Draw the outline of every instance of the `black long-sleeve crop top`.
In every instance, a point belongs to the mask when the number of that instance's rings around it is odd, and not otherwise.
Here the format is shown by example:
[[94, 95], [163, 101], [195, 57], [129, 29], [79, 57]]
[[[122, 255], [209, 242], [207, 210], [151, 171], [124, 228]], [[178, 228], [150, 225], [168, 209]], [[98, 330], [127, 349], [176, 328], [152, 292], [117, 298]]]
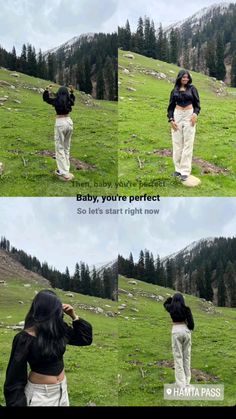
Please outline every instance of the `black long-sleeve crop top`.
[[165, 309], [169, 312], [173, 322], [175, 323], [184, 322], [185, 322], [188, 328], [188, 329], [193, 330], [194, 328], [194, 322], [193, 317], [191, 311], [189, 307], [185, 306], [182, 307], [181, 313], [177, 314], [175, 313], [174, 315], [171, 311], [171, 309], [172, 297], [169, 297], [164, 303], [164, 305]]
[[72, 110], [72, 106], [74, 106], [75, 102], [75, 95], [72, 93], [70, 93], [70, 96], [69, 101], [65, 109], [58, 106], [57, 105], [56, 98], [51, 98], [48, 90], [45, 90], [43, 94], [43, 100], [54, 107], [56, 111], [57, 115], [64, 115], [70, 113]]
[[[55, 376], [60, 374], [63, 370], [64, 367], [63, 354], [59, 357], [49, 358], [46, 359], [41, 356], [37, 346], [37, 337], [31, 335], [24, 330], [14, 336], [11, 354], [6, 373], [6, 377], [4, 385], [4, 393], [7, 406], [26, 406], [27, 404], [24, 389], [27, 383], [28, 378], [27, 367], [27, 363], [29, 364], [32, 371], [42, 374]], [[67, 344], [77, 346], [84, 346], [92, 344], [92, 326], [86, 321], [80, 318], [80, 319], [73, 321], [73, 328], [65, 323], [65, 338]]]
[[174, 112], [176, 105], [183, 107], [183, 108], [192, 104], [193, 108], [193, 112], [198, 115], [199, 114], [201, 109], [200, 104], [200, 100], [198, 92], [195, 86], [191, 85], [189, 85], [185, 91], [180, 91], [178, 87], [174, 88], [171, 93], [170, 96], [169, 105], [167, 110], [167, 114], [168, 118], [169, 121], [174, 119]]

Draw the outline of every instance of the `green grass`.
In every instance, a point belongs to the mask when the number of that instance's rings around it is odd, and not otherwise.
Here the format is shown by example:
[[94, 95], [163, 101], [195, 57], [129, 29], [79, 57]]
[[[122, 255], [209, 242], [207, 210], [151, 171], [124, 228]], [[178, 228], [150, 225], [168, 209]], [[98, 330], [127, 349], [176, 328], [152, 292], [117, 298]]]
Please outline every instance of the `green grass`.
[[[74, 298], [65, 296], [64, 292], [60, 290], [56, 290], [57, 294], [63, 302], [72, 303], [78, 314], [92, 324], [94, 337], [92, 345], [87, 347], [75, 347], [68, 345], [66, 353], [64, 357], [66, 377], [67, 375], [69, 397], [71, 406], [85, 406], [90, 403], [94, 403], [98, 406], [113, 406], [118, 404], [117, 379], [118, 337], [118, 318], [104, 315], [108, 311], [116, 311], [117, 304], [109, 300], [86, 296], [74, 293]], [[13, 337], [17, 332], [7, 328], [6, 326], [16, 324], [24, 319], [36, 290], [40, 290], [39, 286], [32, 284], [30, 288], [24, 288], [22, 282], [17, 280], [9, 280], [7, 286], [1, 286], [0, 301], [0, 350], [1, 354], [0, 363], [0, 405], [4, 404], [3, 385], [7, 365], [10, 353]], [[105, 313], [99, 314], [78, 307], [78, 304], [84, 304], [95, 307], [99, 307], [103, 309]], [[19, 304], [18, 300], [22, 300], [25, 304]]]
[[163, 390], [164, 384], [169, 384], [175, 381], [173, 368], [160, 366], [156, 363], [163, 361], [173, 361], [171, 346], [171, 320], [169, 315], [165, 310], [162, 303], [140, 294], [145, 293], [159, 295], [166, 299], [168, 294], [173, 294], [173, 290], [137, 281], [137, 285], [130, 285], [127, 278], [119, 277], [119, 288], [130, 292], [134, 297], [129, 297], [124, 293], [120, 293], [120, 304], [124, 303], [128, 306], [120, 312], [119, 335], [119, 374], [120, 378], [119, 393], [119, 406], [219, 406], [232, 406], [236, 404], [236, 396], [235, 392], [236, 380], [235, 352], [236, 348], [235, 333], [236, 309], [216, 307], [212, 315], [203, 310], [208, 304], [195, 297], [185, 296], [186, 305], [190, 306], [195, 320], [195, 329], [192, 335], [192, 358], [191, 367], [217, 378], [216, 382], [208, 381], [196, 381], [193, 376], [192, 384], [224, 384], [224, 401], [169, 401], [163, 399]]
[[[48, 82], [19, 73], [19, 78], [12, 77], [9, 71], [0, 68], [0, 97], [9, 96], [8, 100], [0, 108], [0, 127], [1, 133], [0, 160], [4, 165], [4, 171], [0, 179], [0, 196], [73, 196], [79, 193], [88, 192], [98, 195], [105, 195], [114, 193], [117, 179], [117, 103], [105, 101], [96, 101], [76, 91], [76, 103], [71, 115], [74, 123], [74, 130], [71, 148], [71, 156], [88, 164], [97, 166], [94, 171], [86, 170], [77, 170], [71, 165], [71, 171], [75, 176], [75, 182], [63, 182], [58, 180], [54, 174], [56, 163], [52, 157], [42, 156], [36, 153], [45, 150], [54, 151], [54, 137], [55, 109], [42, 101], [42, 95], [36, 91], [27, 89], [26, 87], [45, 88]], [[10, 86], [1, 85], [1, 80], [17, 87], [11, 90]], [[15, 100], [21, 100], [19, 105]], [[55, 85], [53, 91], [58, 90]], [[90, 105], [86, 104], [89, 99]]]
[[[179, 70], [177, 66], [132, 53], [134, 59], [125, 58], [126, 51], [119, 51], [120, 74], [119, 99], [119, 150], [118, 154], [119, 170], [119, 194], [128, 195], [147, 193], [154, 196], [158, 193], [162, 196], [236, 196], [235, 184], [236, 178], [236, 126], [235, 121], [236, 89], [226, 88], [226, 95], [218, 95], [217, 91], [222, 87], [221, 83], [199, 73], [191, 72], [193, 77], [193, 84], [198, 88], [200, 96], [202, 109], [199, 118], [194, 149], [194, 157], [203, 159], [223, 169], [229, 169], [229, 174], [203, 174], [199, 165], [193, 163], [192, 174], [200, 178], [202, 182], [200, 186], [195, 188], [187, 188], [171, 176], [174, 170], [172, 158], [159, 156], [153, 150], [172, 149], [170, 128], [166, 116], [170, 93], [173, 87], [173, 82]], [[160, 72], [168, 75], [167, 79], [159, 79], [149, 74], [144, 73], [148, 71]], [[124, 73], [124, 69], [129, 69], [129, 74]], [[128, 91], [130, 87], [137, 91]], [[142, 168], [140, 168], [139, 159], [141, 163]]]

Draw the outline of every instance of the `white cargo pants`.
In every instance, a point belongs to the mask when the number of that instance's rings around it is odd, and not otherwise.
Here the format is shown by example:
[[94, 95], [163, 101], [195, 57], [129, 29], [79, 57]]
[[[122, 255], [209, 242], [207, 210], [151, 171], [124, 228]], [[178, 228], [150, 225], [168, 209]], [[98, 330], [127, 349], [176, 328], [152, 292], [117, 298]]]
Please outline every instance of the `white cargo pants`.
[[172, 326], [172, 349], [174, 358], [175, 370], [175, 381], [178, 386], [183, 387], [190, 384], [191, 378], [191, 331], [184, 325], [176, 325], [178, 324]]
[[192, 127], [191, 121], [191, 117], [193, 113], [192, 109], [187, 110], [183, 110], [175, 109], [174, 114], [174, 120], [178, 126], [178, 130], [176, 131], [172, 128], [173, 157], [174, 167], [175, 165], [175, 171], [181, 173], [181, 175], [185, 175], [189, 176], [191, 174], [192, 164], [193, 147], [196, 129], [196, 125]]
[[40, 384], [33, 384], [29, 380], [25, 388], [25, 393], [27, 401], [27, 406], [33, 407], [37, 406], [69, 406], [69, 401], [67, 389], [67, 382], [65, 377], [64, 380], [58, 384], [52, 384], [48, 385]]
[[54, 133], [55, 137], [55, 149], [57, 166], [59, 171], [61, 175], [68, 175], [70, 168], [70, 147], [73, 130], [73, 122], [70, 117], [62, 117], [60, 118], [56, 118], [55, 129]]

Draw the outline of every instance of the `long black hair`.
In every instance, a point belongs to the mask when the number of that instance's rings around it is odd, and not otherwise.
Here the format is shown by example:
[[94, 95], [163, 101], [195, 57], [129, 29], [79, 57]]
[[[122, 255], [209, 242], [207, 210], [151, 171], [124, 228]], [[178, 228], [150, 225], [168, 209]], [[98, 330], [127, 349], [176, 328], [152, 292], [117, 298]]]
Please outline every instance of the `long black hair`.
[[175, 293], [172, 299], [170, 306], [170, 314], [175, 316], [180, 317], [185, 316], [186, 310], [185, 312], [186, 308], [184, 298], [182, 294], [180, 293]]
[[71, 111], [71, 101], [69, 92], [67, 88], [68, 87], [63, 86], [62, 88], [61, 86], [56, 94], [55, 107], [59, 111], [67, 113]]
[[38, 292], [33, 301], [29, 311], [26, 316], [24, 329], [34, 328], [37, 339], [38, 350], [42, 356], [49, 357], [54, 356], [58, 357], [62, 356], [65, 351], [66, 344], [65, 333], [65, 324], [63, 320], [63, 313], [62, 304], [60, 300], [54, 292], [50, 290], [43, 290]]
[[189, 71], [182, 69], [184, 70], [180, 70], [177, 76], [175, 83], [175, 88], [179, 88], [181, 85], [181, 80], [184, 75], [187, 74], [189, 79], [187, 86], [188, 88], [192, 83], [192, 78], [189, 72]]

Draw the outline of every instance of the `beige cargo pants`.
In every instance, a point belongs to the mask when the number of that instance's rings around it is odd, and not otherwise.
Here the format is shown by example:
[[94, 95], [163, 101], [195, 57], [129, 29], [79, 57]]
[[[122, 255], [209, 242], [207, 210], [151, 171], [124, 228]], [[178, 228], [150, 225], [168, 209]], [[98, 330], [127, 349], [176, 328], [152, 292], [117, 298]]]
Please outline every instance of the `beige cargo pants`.
[[69, 401], [67, 389], [67, 382], [65, 377], [62, 383], [45, 385], [41, 384], [33, 384], [29, 380], [25, 388], [25, 393], [27, 401], [27, 406], [37, 407], [42, 406], [46, 407], [47, 406], [69, 406]]
[[196, 125], [192, 126], [190, 118], [193, 113], [192, 109], [187, 110], [183, 110], [175, 109], [174, 114], [174, 120], [178, 126], [178, 130], [176, 131], [172, 128], [173, 157], [174, 167], [175, 165], [175, 171], [181, 173], [181, 175], [185, 175], [190, 176], [192, 168], [192, 163], [193, 147], [196, 129]]
[[172, 349], [174, 358], [175, 370], [175, 381], [177, 386], [184, 387], [190, 384], [191, 378], [191, 331], [184, 325], [179, 325], [175, 324], [177, 325], [173, 325], [172, 332]]
[[70, 147], [73, 130], [73, 122], [70, 117], [62, 117], [60, 118], [56, 118], [55, 129], [54, 133], [55, 143], [55, 150], [57, 166], [59, 171], [61, 175], [68, 175], [70, 168]]

